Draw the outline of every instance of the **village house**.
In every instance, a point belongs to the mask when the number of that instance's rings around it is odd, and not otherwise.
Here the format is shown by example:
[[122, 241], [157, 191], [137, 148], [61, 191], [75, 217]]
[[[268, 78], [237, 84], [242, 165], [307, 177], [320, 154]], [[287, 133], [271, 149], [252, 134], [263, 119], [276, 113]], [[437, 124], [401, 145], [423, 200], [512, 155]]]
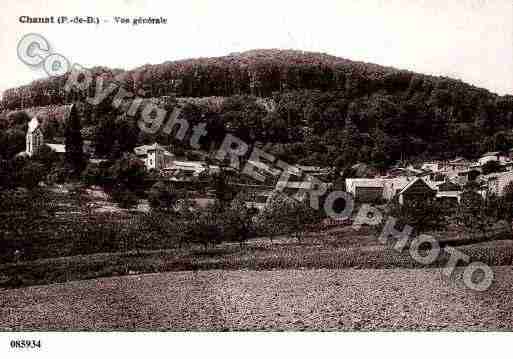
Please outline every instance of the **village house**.
[[513, 171], [508, 171], [510, 172], [494, 173], [481, 177], [484, 181], [487, 188], [487, 194], [489, 195], [504, 196], [504, 191], [506, 187], [509, 183], [513, 182]]
[[[392, 201], [396, 196], [401, 204], [413, 199], [417, 200], [426, 201], [434, 199], [440, 190], [430, 181], [420, 177], [396, 177], [394, 178], [376, 178], [372, 179], [356, 178], [350, 178], [346, 179], [346, 191], [352, 194], [356, 201], [373, 203], [381, 201]], [[446, 185], [441, 187], [440, 197], [453, 197], [456, 195], [451, 191], [461, 188], [456, 184], [453, 186]], [[439, 185], [444, 184], [441, 181]]]
[[497, 161], [502, 163], [509, 162], [510, 158], [509, 157], [506, 153], [500, 151], [496, 151], [494, 152], [488, 152], [482, 155], [478, 160], [479, 165], [482, 166], [486, 163], [490, 161]]
[[387, 201], [391, 200], [407, 185], [411, 182], [417, 178], [415, 177], [395, 177], [393, 178], [387, 178], [383, 179], [384, 187], [383, 198]]
[[330, 168], [325, 168], [317, 166], [312, 166], [300, 165], [296, 164], [295, 167], [299, 169], [300, 172], [306, 175], [319, 176], [321, 176], [329, 174], [331, 170]]
[[480, 170], [480, 166], [479, 164], [461, 157], [458, 157], [452, 160], [436, 161], [425, 162], [421, 167], [424, 170], [431, 172], [430, 180], [434, 180], [442, 175], [444, 179], [447, 178], [452, 179], [459, 176], [467, 176], [470, 170], [475, 169]]
[[149, 170], [154, 169], [159, 170], [164, 169], [171, 166], [175, 157], [173, 154], [168, 151], [162, 146], [157, 143], [150, 145], [145, 145], [134, 148], [134, 151], [138, 158], [144, 162], [147, 169]]
[[412, 181], [407, 185], [399, 192], [398, 197], [399, 204], [403, 205], [414, 202], [430, 202], [435, 198], [437, 190], [421, 178], [418, 178]]
[[373, 179], [361, 178], [348, 178], [345, 180], [346, 184], [346, 191], [354, 196], [355, 201], [360, 202], [376, 202], [384, 199], [384, 179], [377, 178]]
[[436, 199], [437, 201], [449, 203], [456, 204], [460, 202], [462, 190], [462, 186], [456, 182], [449, 180], [443, 182], [434, 186], [437, 188]]
[[346, 191], [352, 194], [355, 200], [363, 202], [378, 202], [383, 200], [388, 201], [392, 200], [404, 187], [417, 178], [418, 177], [393, 177], [391, 178], [375, 178], [371, 179], [363, 178], [350, 178], [346, 179]]
[[167, 169], [174, 171], [174, 175], [180, 177], [197, 177], [203, 173], [207, 173], [209, 168], [205, 162], [201, 161], [178, 161], [174, 160], [172, 165]]
[[443, 174], [448, 178], [453, 178], [459, 176], [468, 172], [471, 166], [475, 164], [475, 163], [466, 159], [462, 157], [459, 157], [449, 161], [444, 161], [440, 163], [438, 171]]

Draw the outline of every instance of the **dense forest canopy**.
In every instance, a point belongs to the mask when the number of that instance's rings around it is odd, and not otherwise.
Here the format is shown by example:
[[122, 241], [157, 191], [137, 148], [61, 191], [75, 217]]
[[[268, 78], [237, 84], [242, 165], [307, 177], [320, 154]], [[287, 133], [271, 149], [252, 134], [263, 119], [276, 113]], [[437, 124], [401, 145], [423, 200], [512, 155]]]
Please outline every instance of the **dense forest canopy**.
[[[227, 130], [248, 141], [256, 142], [284, 160], [306, 164], [343, 166], [362, 161], [384, 168], [398, 160], [415, 160], [461, 156], [473, 158], [488, 150], [505, 150], [513, 147], [513, 95], [501, 96], [454, 79], [425, 75], [378, 65], [352, 61], [324, 54], [287, 50], [254, 50], [221, 57], [193, 59], [144, 66], [128, 71], [98, 67], [92, 69], [95, 78], [102, 79], [103, 86], [113, 80], [130, 91], [167, 109], [182, 103], [183, 116], [194, 123], [207, 121], [209, 134], [203, 145], [209, 150]], [[29, 85], [5, 91], [0, 105], [2, 133], [0, 139], [5, 141], [19, 135], [23, 125], [16, 122], [16, 113], [22, 110], [41, 117], [45, 127], [50, 129], [50, 137], [62, 135], [62, 122], [67, 104], [78, 101], [84, 103], [82, 110], [84, 131], [103, 153], [110, 151], [111, 141], [107, 138], [117, 138], [125, 143], [117, 144], [127, 151], [138, 144], [156, 140], [164, 144], [173, 144], [177, 150], [187, 150], [170, 136], [162, 133], [151, 135], [140, 133], [136, 124], [137, 118], [131, 118], [105, 103], [94, 108], [83, 101], [94, 94], [94, 85], [87, 93], [65, 92], [66, 75], [34, 81]]]

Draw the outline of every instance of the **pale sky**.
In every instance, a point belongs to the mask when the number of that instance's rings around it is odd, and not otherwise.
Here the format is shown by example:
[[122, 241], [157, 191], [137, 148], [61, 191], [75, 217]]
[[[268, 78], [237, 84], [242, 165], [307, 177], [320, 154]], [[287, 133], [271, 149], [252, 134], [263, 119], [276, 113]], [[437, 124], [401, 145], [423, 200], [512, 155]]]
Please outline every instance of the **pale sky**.
[[[2, 14], [0, 20], [0, 90], [25, 84], [44, 75], [43, 70], [29, 68], [17, 58], [17, 43], [26, 33], [39, 33], [49, 40], [52, 50], [66, 56], [70, 61], [88, 67], [98, 65], [129, 69], [148, 63], [155, 64], [166, 61], [193, 57], [220, 56], [235, 52], [258, 48], [287, 48], [323, 52], [353, 60], [370, 62], [429, 74], [453, 77], [500, 94], [513, 94], [513, 0], [338, 0], [294, 1], [264, 0], [253, 1], [203, 0], [161, 1], [137, 0], [63, 1], [37, 0], [2, 0]], [[53, 16], [98, 16], [111, 22], [98, 25], [76, 24], [23, 24], [18, 21], [20, 16]], [[112, 16], [163, 16], [168, 18], [168, 25], [114, 25]]]

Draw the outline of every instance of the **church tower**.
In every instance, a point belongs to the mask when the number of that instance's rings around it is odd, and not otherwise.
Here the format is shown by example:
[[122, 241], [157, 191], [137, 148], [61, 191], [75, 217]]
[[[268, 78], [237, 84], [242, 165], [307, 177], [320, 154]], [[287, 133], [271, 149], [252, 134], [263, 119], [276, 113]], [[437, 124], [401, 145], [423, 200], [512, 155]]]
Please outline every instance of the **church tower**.
[[26, 153], [30, 156], [32, 156], [38, 152], [40, 148], [44, 145], [44, 139], [40, 124], [36, 116], [29, 122], [26, 137]]

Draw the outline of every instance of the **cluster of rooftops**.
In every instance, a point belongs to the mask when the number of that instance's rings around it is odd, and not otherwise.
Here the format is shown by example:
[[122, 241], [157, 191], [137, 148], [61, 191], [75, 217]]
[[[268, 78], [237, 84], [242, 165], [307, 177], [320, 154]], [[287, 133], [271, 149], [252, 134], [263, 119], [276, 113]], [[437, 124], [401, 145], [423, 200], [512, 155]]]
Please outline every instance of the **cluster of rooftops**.
[[[393, 167], [384, 175], [378, 175], [373, 178], [346, 178], [346, 190], [354, 195], [356, 200], [365, 201], [389, 201], [396, 197], [402, 204], [409, 197], [434, 198], [438, 200], [459, 202], [466, 183], [471, 180], [477, 184], [477, 191], [484, 197], [491, 195], [503, 195], [504, 189], [509, 182], [513, 181], [513, 152], [505, 152], [498, 151], [484, 153], [476, 162], [460, 157], [450, 160], [424, 162], [421, 166], [416, 168], [412, 166], [404, 167]], [[490, 161], [496, 161], [498, 172], [483, 174], [483, 166]]]
[[[432, 197], [439, 199], [459, 201], [464, 185], [470, 180], [476, 181], [483, 196], [491, 194], [502, 195], [505, 187], [513, 178], [513, 150], [506, 152], [498, 151], [485, 153], [476, 162], [460, 157], [450, 160], [425, 162], [418, 167], [394, 167], [388, 170], [385, 175], [376, 175], [371, 178], [345, 178], [346, 191], [353, 194], [356, 200], [367, 201], [388, 201], [397, 196], [401, 202], [410, 195]], [[157, 143], [136, 147], [133, 152], [144, 163], [148, 170], [156, 170], [170, 179], [180, 180], [198, 177], [204, 174], [212, 174], [220, 171], [219, 166], [208, 165], [203, 161], [191, 161], [184, 159], [178, 159], [168, 148]], [[61, 154], [66, 152], [65, 145], [57, 143], [45, 143], [43, 132], [38, 120], [35, 116], [29, 123], [26, 138], [26, 150], [18, 155], [27, 156], [33, 156], [44, 144], [54, 151]], [[315, 176], [322, 176], [327, 174], [331, 169], [317, 166], [306, 166], [296, 165], [298, 172]], [[482, 166], [491, 161], [495, 161], [500, 171], [483, 175]], [[90, 144], [85, 142], [84, 147], [90, 151]]]

